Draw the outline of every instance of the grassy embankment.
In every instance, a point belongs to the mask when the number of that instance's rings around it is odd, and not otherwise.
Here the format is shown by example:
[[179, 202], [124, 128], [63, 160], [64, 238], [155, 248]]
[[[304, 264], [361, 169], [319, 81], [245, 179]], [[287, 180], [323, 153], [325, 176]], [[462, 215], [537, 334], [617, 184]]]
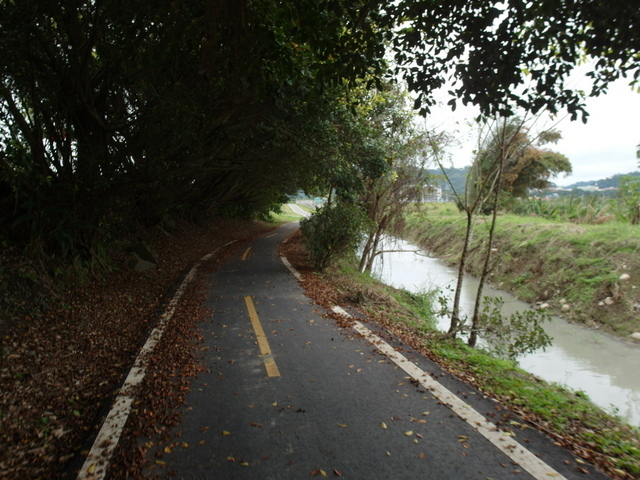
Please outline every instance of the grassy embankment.
[[[581, 457], [598, 465], [611, 476], [619, 479], [640, 478], [640, 429], [630, 426], [592, 403], [583, 392], [574, 392], [561, 386], [543, 381], [521, 369], [513, 362], [493, 357], [480, 350], [471, 349], [458, 340], [447, 339], [435, 330], [431, 304], [434, 295], [417, 295], [381, 284], [368, 276], [358, 273], [352, 261], [344, 260], [339, 264], [314, 275], [314, 281], [322, 282], [335, 291], [342, 302], [354, 305], [371, 319], [381, 324], [388, 330], [441, 364], [446, 368], [515, 411], [525, 419], [577, 454], [576, 468], [580, 468]], [[444, 214], [454, 217], [454, 212]]]
[[[291, 209], [288, 204], [283, 204], [280, 212], [272, 215], [274, 223], [280, 224], [295, 221], [299, 221], [302, 217]], [[303, 205], [298, 204], [297, 206], [303, 210], [309, 212], [313, 212], [313, 209]]]
[[[640, 227], [616, 222], [596, 225], [553, 222], [542, 218], [510, 215], [499, 215], [497, 223], [490, 282], [496, 287], [510, 292], [522, 300], [533, 304], [539, 302], [548, 304], [550, 310], [571, 321], [602, 329], [620, 337], [627, 337], [640, 329]], [[453, 204], [432, 204], [423, 206], [408, 215], [405, 237], [425, 247], [451, 264], [458, 264], [464, 238], [465, 218]], [[482, 265], [491, 217], [478, 216], [475, 221], [473, 238], [468, 261], [468, 271], [472, 274], [479, 274]]]

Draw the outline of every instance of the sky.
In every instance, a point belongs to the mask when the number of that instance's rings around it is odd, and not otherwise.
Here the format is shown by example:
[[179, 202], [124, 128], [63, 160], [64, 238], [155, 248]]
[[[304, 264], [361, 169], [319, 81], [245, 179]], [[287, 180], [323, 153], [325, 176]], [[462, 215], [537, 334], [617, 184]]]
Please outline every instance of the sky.
[[[573, 172], [570, 176], [561, 175], [551, 180], [558, 185], [565, 186], [581, 181], [597, 180], [607, 178], [617, 174], [625, 174], [639, 170], [639, 161], [636, 157], [636, 147], [640, 142], [640, 94], [629, 87], [626, 80], [619, 80], [610, 85], [608, 93], [599, 97], [586, 99], [586, 108], [590, 115], [587, 124], [583, 124], [581, 120], [573, 121], [568, 117], [561, 119], [555, 127], [562, 133], [562, 139], [557, 144], [544, 147], [565, 155], [572, 162]], [[470, 107], [459, 108], [453, 113], [447, 105], [434, 108], [431, 116], [427, 120], [427, 126], [443, 129], [455, 134], [462, 142], [461, 147], [451, 150], [454, 167], [462, 167], [471, 163], [472, 153], [476, 142], [473, 138], [473, 129], [467, 125], [467, 120], [472, 120], [477, 114], [477, 109]], [[589, 90], [586, 81], [578, 80], [572, 86]], [[544, 128], [552, 127], [552, 122], [548, 122]]]

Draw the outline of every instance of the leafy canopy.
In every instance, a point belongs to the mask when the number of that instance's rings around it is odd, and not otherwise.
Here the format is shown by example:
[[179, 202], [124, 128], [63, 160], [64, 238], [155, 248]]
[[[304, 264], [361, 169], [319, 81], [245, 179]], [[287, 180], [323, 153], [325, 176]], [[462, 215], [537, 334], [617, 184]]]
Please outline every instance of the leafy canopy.
[[546, 109], [553, 113], [566, 108], [574, 120], [579, 114], [586, 121], [582, 92], [566, 88], [565, 83], [568, 75], [588, 58], [596, 59], [587, 74], [592, 80], [591, 96], [606, 92], [608, 84], [615, 79], [632, 75], [631, 83], [636, 86], [640, 75], [640, 11], [634, 3], [621, 0], [610, 2], [578, 2], [571, 0], [517, 0], [505, 2], [478, 0], [428, 1], [404, 0], [388, 6], [389, 15], [393, 17], [397, 31], [390, 38], [399, 73], [407, 80], [409, 87], [418, 94], [416, 105], [425, 115], [434, 104], [433, 92], [449, 83], [454, 85], [450, 92], [449, 104], [455, 109], [457, 100], [478, 105], [484, 116], [512, 115], [518, 107], [534, 113]]
[[[571, 0], [508, 1], [464, 0], [442, 1], [320, 0], [299, 2], [197, 0], [119, 2], [79, 0], [36, 0], [28, 2], [1, 0], [0, 5], [0, 213], [0, 235], [18, 244], [43, 245], [45, 249], [63, 253], [92, 252], [97, 243], [143, 226], [214, 214], [263, 215], [297, 189], [322, 191], [339, 184], [349, 195], [361, 187], [353, 176], [366, 169], [370, 177], [383, 174], [385, 153], [358, 118], [356, 88], [380, 88], [393, 60], [396, 72], [406, 79], [424, 115], [435, 102], [433, 91], [451, 82], [450, 105], [476, 103], [484, 115], [510, 115], [518, 108], [531, 111], [567, 109], [574, 117], [586, 118], [581, 92], [566, 88], [565, 81], [573, 69], [587, 58], [593, 57], [591, 94], [601, 94], [610, 82], [624, 75], [637, 82], [640, 69], [640, 11], [630, 2], [575, 2]], [[558, 161], [544, 157], [540, 162], [549, 166]]]

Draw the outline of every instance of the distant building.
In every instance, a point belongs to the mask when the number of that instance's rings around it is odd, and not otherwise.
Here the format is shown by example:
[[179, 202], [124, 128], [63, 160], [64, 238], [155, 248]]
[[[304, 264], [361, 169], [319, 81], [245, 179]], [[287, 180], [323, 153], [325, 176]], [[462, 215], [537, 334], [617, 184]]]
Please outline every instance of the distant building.
[[422, 196], [421, 203], [435, 203], [443, 201], [443, 197], [442, 188], [438, 186], [428, 185], [424, 190]]

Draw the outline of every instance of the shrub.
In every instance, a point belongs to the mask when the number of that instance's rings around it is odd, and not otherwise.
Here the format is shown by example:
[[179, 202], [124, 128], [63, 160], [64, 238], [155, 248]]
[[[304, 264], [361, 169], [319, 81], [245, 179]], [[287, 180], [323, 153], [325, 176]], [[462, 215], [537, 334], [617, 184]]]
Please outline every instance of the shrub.
[[326, 205], [317, 210], [312, 216], [301, 221], [301, 230], [307, 244], [308, 250], [316, 268], [322, 270], [332, 263], [335, 259], [348, 252], [354, 250], [362, 239], [362, 235], [364, 220], [364, 213], [356, 206], [351, 204], [339, 203], [335, 205]]

